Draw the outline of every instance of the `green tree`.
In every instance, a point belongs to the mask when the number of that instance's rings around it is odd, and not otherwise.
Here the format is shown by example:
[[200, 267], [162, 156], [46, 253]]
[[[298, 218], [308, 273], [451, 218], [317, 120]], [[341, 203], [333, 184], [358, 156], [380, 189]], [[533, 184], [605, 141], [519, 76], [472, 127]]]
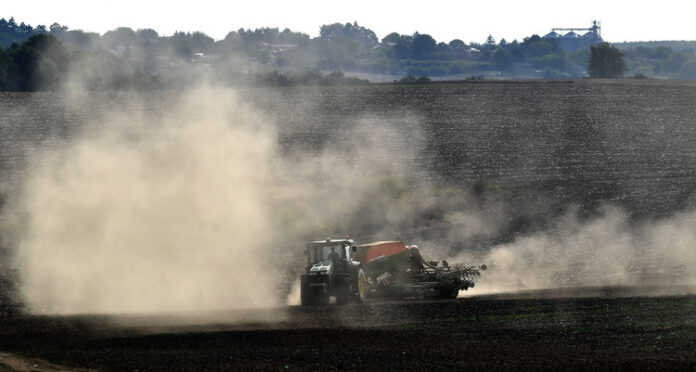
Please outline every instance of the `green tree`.
[[215, 40], [209, 36], [204, 33], [200, 32], [194, 32], [189, 35], [191, 36], [187, 35], [190, 40], [190, 44], [192, 52], [210, 52], [213, 48], [215, 44]]
[[355, 21], [353, 24], [347, 23], [343, 25], [339, 23], [335, 23], [330, 25], [322, 25], [320, 29], [320, 38], [326, 40], [332, 40], [338, 37], [344, 37], [352, 39], [362, 44], [372, 46], [377, 45], [379, 41], [375, 33], [371, 30], [361, 26], [360, 27]]
[[40, 29], [34, 29], [33, 27], [22, 22], [18, 25], [13, 17], [6, 21], [3, 17], [0, 21], [0, 48], [8, 48], [14, 43], [22, 43], [34, 34], [38, 33]]
[[34, 35], [21, 45], [14, 43], [6, 53], [3, 72], [5, 82], [1, 83], [3, 90], [31, 91], [56, 88], [67, 70], [70, 56], [68, 52], [56, 38], [49, 34], [42, 33]]
[[426, 59], [432, 55], [436, 51], [437, 47], [437, 43], [430, 35], [426, 34], [420, 34], [416, 32], [413, 36], [412, 46], [415, 57], [421, 59]]
[[103, 46], [108, 49], [114, 49], [120, 46], [136, 46], [139, 39], [135, 31], [130, 28], [126, 27], [119, 27], [117, 29], [105, 32], [101, 39]]
[[462, 48], [466, 48], [466, 45], [462, 40], [458, 39], [452, 39], [454, 40], [450, 41], [449, 46], [451, 48], [458, 49]]
[[189, 35], [183, 32], [175, 32], [175, 34], [167, 38], [167, 43], [173, 55], [185, 59], [190, 59], [193, 52]]
[[590, 56], [588, 60], [588, 70], [590, 78], [620, 78], [624, 76], [628, 70], [626, 65], [624, 53], [617, 48], [612, 46], [608, 43], [604, 42], [596, 46], [590, 46]]
[[507, 50], [503, 49], [499, 49], [493, 54], [491, 59], [494, 64], [496, 68], [503, 70], [508, 69], [512, 61], [512, 53]]
[[137, 36], [143, 41], [149, 43], [156, 41], [159, 37], [159, 34], [155, 30], [148, 28], [146, 29], [138, 29], [136, 32]]
[[382, 43], [396, 43], [400, 41], [401, 37], [398, 33], [394, 32], [391, 33], [387, 35], [382, 39]]
[[7, 77], [8, 71], [10, 67], [11, 61], [7, 52], [2, 48], [0, 48], [0, 91], [8, 90], [7, 83]]
[[552, 45], [548, 41], [539, 39], [541, 40], [533, 41], [524, 46], [523, 55], [524, 53], [525, 58], [529, 60], [542, 57], [550, 53], [552, 53], [553, 49]]
[[414, 76], [410, 74], [408, 74], [404, 76], [397, 82], [404, 84], [412, 84], [416, 82], [417, 80], [418, 79]]

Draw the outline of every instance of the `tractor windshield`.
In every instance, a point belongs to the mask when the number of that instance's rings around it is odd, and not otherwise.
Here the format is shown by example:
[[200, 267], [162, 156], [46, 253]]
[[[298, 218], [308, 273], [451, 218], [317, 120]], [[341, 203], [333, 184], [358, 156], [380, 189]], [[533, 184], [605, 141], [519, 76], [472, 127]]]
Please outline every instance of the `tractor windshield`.
[[325, 261], [337, 261], [341, 259], [345, 258], [345, 252], [344, 245], [340, 244], [330, 244], [326, 244], [318, 245], [311, 245], [309, 248], [309, 263], [315, 263]]

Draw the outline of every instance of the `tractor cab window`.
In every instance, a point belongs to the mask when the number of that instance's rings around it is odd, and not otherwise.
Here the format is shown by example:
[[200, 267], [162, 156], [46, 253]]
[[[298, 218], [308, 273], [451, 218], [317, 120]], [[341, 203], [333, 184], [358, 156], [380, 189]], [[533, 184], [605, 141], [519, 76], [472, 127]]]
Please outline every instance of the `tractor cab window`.
[[327, 244], [328, 245], [322, 245], [310, 246], [309, 253], [309, 259], [310, 263], [315, 263], [325, 261], [336, 261], [346, 258], [346, 251], [343, 245], [339, 244], [335, 244], [331, 245]]

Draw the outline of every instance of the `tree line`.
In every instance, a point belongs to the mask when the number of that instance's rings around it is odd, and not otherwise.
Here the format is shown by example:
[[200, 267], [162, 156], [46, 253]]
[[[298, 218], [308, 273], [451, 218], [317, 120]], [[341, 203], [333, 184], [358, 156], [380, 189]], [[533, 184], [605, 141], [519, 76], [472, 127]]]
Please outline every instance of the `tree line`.
[[[89, 51], [75, 51], [67, 48], [50, 33], [40, 33], [30, 36], [23, 44], [14, 43], [7, 49], [0, 49], [0, 91], [33, 91], [56, 90], [75, 84], [80, 88], [88, 90], [148, 90], [186, 87], [196, 82], [200, 75], [194, 74], [181, 77], [171, 77], [165, 80], [159, 75], [149, 75], [133, 68], [121, 58], [109, 52], [101, 50]], [[367, 84], [367, 80], [346, 76], [338, 70], [328, 74], [322, 74], [315, 70], [309, 70], [301, 73], [285, 74], [274, 71], [245, 73], [232, 71], [219, 75], [219, 79], [212, 79], [226, 85], [283, 86], [316, 85], [325, 86]]]
[[[321, 25], [319, 36], [313, 38], [306, 34], [278, 28], [239, 29], [228, 33], [222, 40], [216, 40], [201, 32], [177, 32], [168, 36], [159, 35], [154, 29], [133, 29], [122, 27], [101, 34], [77, 30], [58, 24], [34, 27], [11, 19], [0, 19], [0, 89], [7, 90], [49, 89], [68, 77], [69, 71], [79, 71], [80, 82], [89, 89], [138, 88], [174, 86], [206, 76], [225, 84], [248, 82], [277, 85], [362, 83], [357, 79], [328, 74], [333, 71], [392, 76], [474, 78], [580, 78], [592, 75], [590, 67], [591, 47], [572, 52], [564, 50], [557, 41], [533, 35], [520, 41], [495, 40], [491, 35], [484, 43], [466, 43], [460, 39], [440, 43], [430, 35], [417, 32], [411, 35], [391, 33], [380, 40], [372, 30], [356, 23]], [[696, 78], [696, 55], [693, 49], [679, 49], [658, 45], [632, 45], [621, 48], [620, 55], [627, 63], [620, 75], [671, 78]], [[42, 38], [29, 40], [38, 35], [50, 36], [54, 39]], [[41, 47], [49, 47], [50, 51], [41, 51]], [[40, 63], [43, 57], [51, 63]]]

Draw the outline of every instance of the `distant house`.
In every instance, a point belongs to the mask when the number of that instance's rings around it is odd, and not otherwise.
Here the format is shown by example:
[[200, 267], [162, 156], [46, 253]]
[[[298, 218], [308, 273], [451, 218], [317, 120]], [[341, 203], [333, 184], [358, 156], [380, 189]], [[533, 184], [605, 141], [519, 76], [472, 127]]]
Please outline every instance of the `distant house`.
[[198, 53], [193, 53], [191, 60], [192, 63], [195, 63], [208, 65], [217, 61], [217, 55], [207, 53], [197, 52]]
[[273, 43], [275, 44], [270, 44], [269, 46], [272, 51], [274, 51], [278, 52], [290, 49], [294, 49], [298, 47], [298, 44], [280, 43]]

